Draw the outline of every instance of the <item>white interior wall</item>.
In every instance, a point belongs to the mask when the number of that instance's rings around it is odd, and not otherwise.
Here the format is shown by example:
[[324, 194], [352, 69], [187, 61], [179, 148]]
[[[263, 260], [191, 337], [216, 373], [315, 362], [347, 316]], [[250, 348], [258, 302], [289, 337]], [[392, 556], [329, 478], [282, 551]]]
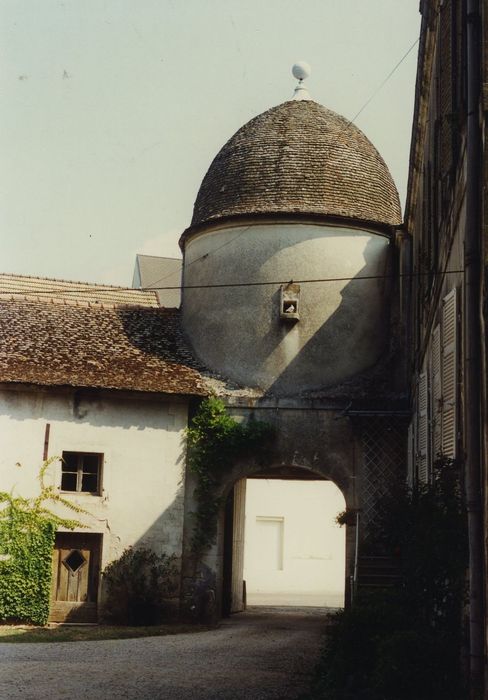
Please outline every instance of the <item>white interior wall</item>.
[[344, 496], [332, 481], [312, 481], [247, 479], [244, 569], [248, 605], [286, 605], [339, 607], [344, 605], [345, 555], [345, 529], [335, 524], [335, 516], [345, 508]]

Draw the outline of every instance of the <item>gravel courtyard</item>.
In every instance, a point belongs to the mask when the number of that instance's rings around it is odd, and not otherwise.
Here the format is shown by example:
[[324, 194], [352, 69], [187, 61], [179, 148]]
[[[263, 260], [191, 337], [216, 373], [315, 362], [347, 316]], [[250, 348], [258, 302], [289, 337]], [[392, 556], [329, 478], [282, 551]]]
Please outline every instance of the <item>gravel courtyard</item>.
[[101, 700], [181, 700], [240, 700], [292, 700], [305, 691], [320, 649], [325, 626], [325, 611], [309, 608], [273, 611], [257, 608], [225, 619], [219, 629], [209, 632], [137, 639], [62, 643], [0, 644], [0, 699], [5, 700], [76, 700], [80, 699]]

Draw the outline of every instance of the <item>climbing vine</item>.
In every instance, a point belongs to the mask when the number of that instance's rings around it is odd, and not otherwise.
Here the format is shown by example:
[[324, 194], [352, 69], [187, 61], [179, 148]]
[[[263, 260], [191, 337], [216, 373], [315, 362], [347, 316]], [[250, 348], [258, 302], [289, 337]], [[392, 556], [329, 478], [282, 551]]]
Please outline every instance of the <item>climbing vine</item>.
[[45, 475], [51, 463], [59, 458], [53, 457], [43, 463], [39, 472], [40, 491], [36, 497], [27, 498], [0, 491], [0, 621], [16, 621], [44, 625], [48, 620], [51, 577], [51, 563], [56, 528], [60, 526], [70, 529], [82, 525], [77, 520], [63, 518], [50, 511], [48, 507], [48, 503], [60, 503], [79, 514], [84, 510], [63, 498], [56, 492], [54, 487], [45, 484]]
[[202, 402], [187, 431], [189, 468], [197, 477], [196, 495], [198, 506], [195, 515], [195, 523], [192, 539], [192, 548], [194, 552], [201, 552], [214, 543], [217, 529], [217, 518], [222, 502], [222, 497], [218, 495], [218, 488], [223, 474], [240, 458], [251, 457], [259, 462], [266, 463], [270, 440], [274, 434], [274, 428], [266, 423], [252, 419], [246, 423], [240, 424], [228, 414], [222, 401], [211, 396]]

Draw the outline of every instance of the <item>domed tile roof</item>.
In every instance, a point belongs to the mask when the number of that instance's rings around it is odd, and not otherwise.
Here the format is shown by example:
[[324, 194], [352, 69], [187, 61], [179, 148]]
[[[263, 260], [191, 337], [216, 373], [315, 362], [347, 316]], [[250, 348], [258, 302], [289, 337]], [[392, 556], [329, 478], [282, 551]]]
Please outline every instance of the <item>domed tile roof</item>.
[[249, 121], [225, 144], [212, 163], [203, 181], [195, 202], [192, 227], [236, 216], [294, 214], [337, 217], [384, 225], [397, 225], [402, 221], [398, 194], [386, 164], [372, 144], [358, 128], [336, 113], [311, 100], [291, 100], [275, 107]]

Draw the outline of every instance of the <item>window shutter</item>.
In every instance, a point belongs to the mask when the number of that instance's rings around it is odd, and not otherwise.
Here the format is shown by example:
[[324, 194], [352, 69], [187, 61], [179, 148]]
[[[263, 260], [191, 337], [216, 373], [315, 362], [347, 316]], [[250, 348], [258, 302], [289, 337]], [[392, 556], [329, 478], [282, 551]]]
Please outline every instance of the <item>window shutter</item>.
[[432, 444], [433, 460], [442, 452], [442, 393], [441, 370], [441, 338], [440, 325], [437, 325], [433, 330], [431, 342], [431, 399], [432, 397], [431, 408]]
[[417, 460], [418, 466], [418, 477], [419, 481], [426, 483], [428, 479], [429, 442], [428, 419], [428, 375], [425, 371], [419, 375], [418, 386], [418, 424], [417, 428], [418, 446]]
[[457, 300], [455, 288], [443, 299], [442, 317], [441, 366], [442, 400], [441, 402], [442, 422], [441, 431], [442, 453], [445, 457], [455, 458], [457, 442]]
[[413, 486], [415, 478], [414, 468], [415, 466], [415, 425], [417, 417], [415, 413], [411, 422], [408, 427], [407, 444], [407, 481], [409, 486]]

